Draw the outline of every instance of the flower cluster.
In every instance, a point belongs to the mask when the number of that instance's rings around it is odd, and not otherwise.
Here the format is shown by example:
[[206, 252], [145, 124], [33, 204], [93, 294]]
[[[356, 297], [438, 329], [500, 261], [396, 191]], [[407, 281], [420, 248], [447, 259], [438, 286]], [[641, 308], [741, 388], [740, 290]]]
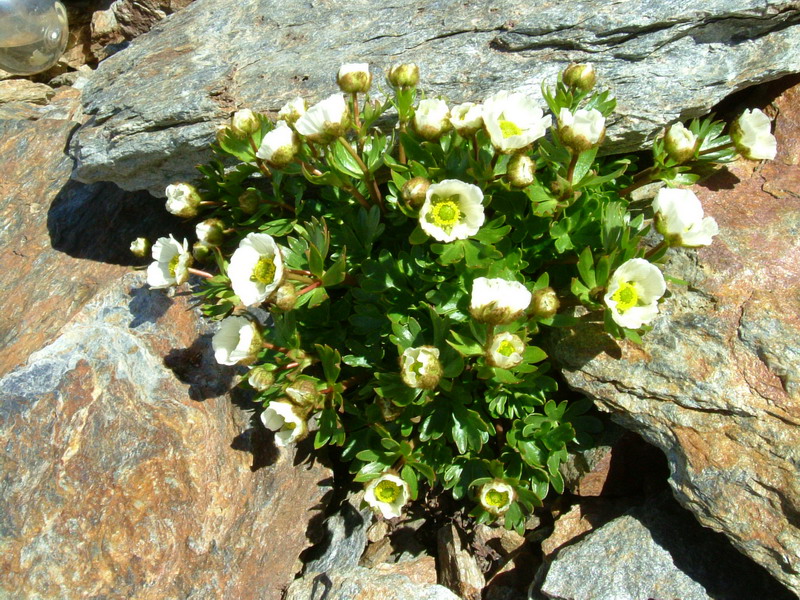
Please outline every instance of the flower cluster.
[[[335, 77], [339, 91], [314, 103], [292, 98], [280, 110], [275, 121], [249, 108], [237, 110], [219, 131], [214, 149], [220, 159], [200, 167], [201, 181], [167, 186], [166, 209], [185, 219], [196, 219], [196, 243], [161, 237], [151, 246], [141, 238], [130, 247], [139, 256], [153, 255], [146, 278], [153, 289], [182, 285], [194, 274], [202, 283], [194, 289], [206, 316], [219, 322], [211, 343], [217, 361], [238, 371], [261, 409], [260, 421], [283, 449], [312, 436], [314, 448], [338, 445], [356, 480], [364, 484], [364, 502], [386, 519], [397, 518], [424, 486], [473, 502], [472, 515], [480, 522], [499, 520], [518, 531], [549, 490], [565, 490], [558, 466], [577, 443], [584, 443], [597, 428], [587, 399], [564, 400], [546, 351], [538, 345], [548, 327], [601, 328], [620, 343], [644, 343], [641, 336], [660, 323], [667, 287], [660, 265], [667, 254], [709, 245], [721, 231], [690, 187], [704, 172], [739, 156], [757, 160], [775, 157], [776, 145], [768, 119], [760, 110], [747, 111], [729, 126], [709, 118], [669, 124], [653, 143], [653, 158], [638, 169], [637, 158], [605, 156], [599, 150], [616, 103], [608, 91], [596, 90], [597, 74], [590, 64], [571, 64], [539, 99], [522, 90], [497, 90], [480, 103], [432, 97], [417, 100], [418, 65], [392, 65], [385, 76], [394, 93], [386, 100], [372, 98], [373, 72], [367, 63], [343, 64]], [[654, 181], [664, 184], [651, 201], [630, 199], [634, 191]], [[391, 108], [397, 124], [384, 126]], [[663, 238], [653, 246], [651, 229]], [[576, 305], [589, 316], [578, 320]]]

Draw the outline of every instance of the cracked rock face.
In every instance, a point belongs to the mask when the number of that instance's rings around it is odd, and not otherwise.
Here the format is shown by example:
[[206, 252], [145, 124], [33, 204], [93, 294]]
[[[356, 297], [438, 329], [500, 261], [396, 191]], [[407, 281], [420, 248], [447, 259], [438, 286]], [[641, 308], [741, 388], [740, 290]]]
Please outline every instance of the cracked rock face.
[[561, 334], [552, 340], [551, 348], [571, 386], [588, 394], [619, 423], [634, 430], [666, 453], [671, 472], [670, 482], [677, 500], [694, 513], [702, 524], [726, 534], [735, 547], [768, 569], [772, 575], [792, 590], [800, 589], [800, 396], [800, 166], [798, 114], [800, 86], [789, 90], [775, 102], [779, 155], [773, 163], [736, 163], [697, 190], [706, 211], [718, 221], [721, 230], [711, 246], [697, 251], [675, 250], [666, 272], [689, 282], [689, 288], [671, 284], [672, 295], [662, 304], [662, 313], [640, 347], [626, 343], [617, 344], [601, 334], [597, 326], [587, 323], [580, 337]]
[[159, 196], [170, 181], [196, 178], [195, 165], [205, 161], [216, 127], [239, 107], [275, 112], [288, 100], [300, 94], [314, 102], [336, 91], [335, 75], [341, 63], [367, 61], [377, 70], [398, 62], [417, 62], [422, 68], [422, 87], [432, 95], [444, 95], [450, 102], [479, 101], [499, 89], [520, 89], [540, 98], [540, 82], [551, 81], [569, 62], [594, 62], [602, 83], [618, 98], [618, 112], [608, 131], [612, 147], [619, 151], [634, 149], [667, 122], [704, 114], [724, 97], [737, 90], [796, 72], [800, 63], [800, 10], [794, 0], [661, 0], [583, 1], [564, 4], [543, 0], [520, 3], [513, 0], [424, 2], [409, 0], [378, 7], [370, 0], [300, 3], [255, 0], [242, 5], [221, 0], [197, 0], [135, 40], [131, 46], [103, 62], [84, 92], [85, 111], [92, 117], [73, 138], [71, 153], [77, 161], [75, 175], [82, 182], [112, 181], [129, 190], [148, 189]]

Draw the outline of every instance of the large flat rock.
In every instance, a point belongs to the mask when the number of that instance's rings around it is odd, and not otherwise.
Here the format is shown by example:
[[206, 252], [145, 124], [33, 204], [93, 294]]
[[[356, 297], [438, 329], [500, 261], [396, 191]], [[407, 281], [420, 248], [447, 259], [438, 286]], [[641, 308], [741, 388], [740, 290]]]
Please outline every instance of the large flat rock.
[[775, 161], [762, 165], [741, 161], [698, 187], [705, 211], [717, 219], [721, 230], [711, 246], [697, 251], [673, 250], [668, 272], [691, 283], [688, 287], [670, 285], [671, 294], [641, 347], [626, 343], [617, 344], [589, 325], [575, 335], [558, 335], [550, 346], [571, 386], [588, 394], [619, 423], [634, 430], [666, 453], [671, 472], [670, 481], [676, 498], [706, 526], [726, 534], [736, 547], [762, 565], [796, 594], [800, 587], [800, 413], [800, 156], [798, 120], [800, 85], [785, 92], [774, 104], [779, 153]]
[[129, 190], [148, 189], [161, 196], [169, 181], [195, 178], [195, 165], [206, 160], [215, 129], [235, 108], [249, 107], [272, 112], [298, 93], [313, 101], [336, 91], [334, 75], [342, 62], [367, 61], [378, 70], [400, 61], [421, 64], [424, 89], [443, 95], [453, 102], [480, 100], [498, 89], [520, 89], [539, 96], [540, 81], [550, 81], [571, 61], [596, 63], [603, 84], [618, 97], [618, 113], [608, 132], [615, 150], [634, 149], [667, 122], [702, 114], [732, 92], [800, 70], [800, 9], [793, 0], [663, 0], [587, 0], [566, 4], [549, 0], [439, 1], [403, 0], [380, 6], [369, 0], [335, 0], [305, 3], [258, 0], [236, 4], [223, 0], [197, 0], [101, 64], [84, 93], [84, 109], [91, 117], [72, 140], [71, 152], [76, 160], [75, 178], [85, 182], [112, 181]]

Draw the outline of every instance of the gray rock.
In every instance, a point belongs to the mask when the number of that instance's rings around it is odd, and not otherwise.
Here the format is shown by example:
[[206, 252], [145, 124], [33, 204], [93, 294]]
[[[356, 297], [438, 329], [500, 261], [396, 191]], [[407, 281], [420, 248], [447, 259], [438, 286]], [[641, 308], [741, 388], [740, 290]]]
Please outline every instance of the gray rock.
[[376, 71], [399, 61], [421, 64], [424, 89], [456, 102], [481, 99], [497, 89], [520, 89], [538, 96], [541, 81], [550, 81], [570, 62], [594, 62], [601, 80], [618, 97], [618, 111], [608, 136], [614, 150], [635, 149], [667, 122], [703, 114], [732, 92], [797, 71], [800, 60], [800, 10], [794, 0], [669, 0], [581, 1], [565, 6], [545, 0], [483, 2], [405, 0], [377, 7], [369, 0], [295, 3], [261, 0], [240, 4], [219, 0], [199, 0], [165, 19], [123, 51], [103, 62], [84, 92], [85, 111], [93, 117], [74, 138], [71, 151], [77, 162], [75, 176], [83, 182], [113, 181], [125, 189], [148, 189], [159, 196], [170, 181], [196, 178], [195, 165], [206, 160], [215, 129], [235, 108], [248, 107], [271, 112], [298, 94], [314, 101], [335, 92], [334, 75], [343, 62], [368, 61]]
[[344, 569], [357, 566], [367, 544], [367, 533], [373, 518], [373, 511], [368, 507], [359, 510], [363, 496], [363, 492], [348, 496], [335, 513], [328, 517], [325, 522], [325, 534], [323, 540], [312, 551], [315, 557], [307, 561], [304, 569], [304, 573], [321, 572], [326, 572], [337, 569]]
[[361, 567], [355, 567], [350, 569], [333, 571], [325, 573], [311, 573], [293, 582], [287, 592], [284, 600], [370, 600], [462, 600], [445, 587], [438, 585], [414, 583], [408, 576], [381, 569], [368, 569]]
[[480, 600], [482, 590], [485, 584], [485, 580], [476, 560], [464, 546], [458, 528], [453, 524], [441, 528], [438, 533], [437, 538], [439, 565], [439, 581], [444, 585], [466, 600]]
[[675, 505], [674, 501], [660, 500], [652, 504], [634, 509], [590, 533], [580, 541], [562, 549], [547, 570], [540, 591], [545, 598], [563, 600], [678, 599], [683, 600], [752, 600], [756, 598], [775, 600], [791, 599], [792, 595], [769, 577], [767, 573], [734, 550], [722, 535], [701, 528], [690, 515]]

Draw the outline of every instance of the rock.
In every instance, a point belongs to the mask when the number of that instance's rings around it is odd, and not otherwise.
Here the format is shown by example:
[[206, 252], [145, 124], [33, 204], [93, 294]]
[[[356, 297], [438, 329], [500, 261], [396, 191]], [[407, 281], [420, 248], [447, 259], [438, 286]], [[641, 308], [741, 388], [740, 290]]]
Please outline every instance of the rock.
[[618, 501], [611, 501], [603, 499], [584, 499], [572, 507], [555, 521], [553, 531], [550, 536], [542, 542], [541, 549], [545, 558], [550, 558], [558, 552], [560, 548], [569, 544], [614, 518], [626, 510], [626, 504]]
[[375, 566], [375, 571], [382, 574], [388, 574], [401, 575], [406, 577], [416, 584], [421, 585], [435, 585], [437, 582], [437, 576], [436, 561], [433, 556], [424, 555], [417, 558], [389, 564], [383, 563]]
[[150, 30], [155, 24], [169, 15], [191, 4], [192, 0], [115, 0], [110, 9], [114, 15], [120, 31], [126, 39], [132, 39]]
[[513, 530], [509, 530], [499, 525], [491, 526], [483, 524], [477, 524], [474, 530], [474, 543], [483, 546], [489, 546], [501, 556], [507, 555], [516, 551], [525, 544], [525, 538]]
[[545, 598], [557, 600], [675, 599], [686, 600], [751, 600], [755, 598], [788, 599], [792, 596], [760, 568], [735, 551], [723, 536], [701, 528], [692, 517], [669, 500], [660, 500], [635, 509], [597, 529], [575, 544], [562, 549], [547, 570], [540, 591]]
[[46, 104], [55, 92], [51, 87], [45, 84], [35, 83], [26, 79], [7, 79], [0, 82], [0, 105], [11, 102], [28, 102], [36, 104]]
[[325, 532], [323, 540], [313, 550], [311, 556], [307, 557], [305, 568], [305, 573], [318, 572], [325, 572], [357, 566], [367, 544], [367, 533], [373, 518], [372, 510], [368, 507], [360, 509], [363, 497], [363, 491], [349, 496], [342, 503], [339, 509], [325, 520]]
[[439, 529], [438, 536], [439, 582], [456, 593], [465, 600], [480, 600], [485, 581], [482, 573], [475, 559], [464, 546], [458, 530], [454, 524]]
[[[94, 297], [47, 346], [29, 356], [28, 363], [0, 379], [0, 470], [3, 474], [0, 498], [1, 596], [21, 598], [77, 598], [90, 597], [161, 598], [215, 597], [279, 599], [295, 573], [295, 558], [308, 545], [307, 527], [327, 488], [330, 471], [319, 463], [295, 464], [295, 452], [277, 453], [267, 432], [220, 393], [231, 385], [232, 372], [215, 364], [208, 331], [183, 296], [170, 299], [162, 292], [145, 288], [143, 273], [130, 274]], [[265, 454], [271, 456], [270, 465], [251, 471], [251, 462]]]
[[[706, 211], [718, 221], [721, 230], [711, 246], [697, 251], [673, 250], [667, 272], [689, 282], [689, 287], [673, 285], [651, 332], [644, 336], [643, 346], [614, 342], [590, 324], [572, 334], [556, 333], [548, 346], [571, 386], [589, 395], [620, 424], [636, 431], [666, 454], [671, 474], [670, 483], [677, 499], [708, 527], [725, 533], [736, 547], [761, 565], [792, 590], [800, 590], [800, 484], [797, 476], [800, 459], [800, 273], [800, 212], [798, 202], [800, 153], [796, 142], [785, 141], [800, 138], [800, 87], [795, 87], [774, 101], [778, 115], [775, 128], [780, 150], [775, 161], [755, 170], [754, 163], [740, 162], [696, 188]], [[766, 176], [773, 185], [766, 191]]]
[[423, 88], [431, 95], [444, 95], [452, 102], [480, 100], [499, 89], [520, 89], [539, 97], [540, 82], [551, 81], [571, 61], [596, 63], [602, 85], [610, 88], [618, 100], [618, 112], [608, 131], [611, 147], [618, 151], [636, 149], [667, 122], [703, 114], [732, 92], [798, 71], [800, 60], [800, 11], [793, 0], [776, 0], [768, 5], [756, 0], [661, 2], [628, 0], [622, 4], [584, 0], [565, 10], [560, 4], [542, 0], [521, 4], [513, 0], [429, 3], [418, 0], [385, 6], [378, 12], [370, 0], [354, 0], [345, 4], [319, 1], [310, 11], [307, 5], [265, 0], [233, 5], [225, 0], [197, 0], [103, 63], [84, 96], [86, 112], [94, 117], [76, 134], [70, 149], [77, 162], [76, 177], [83, 182], [113, 181], [125, 189], [148, 189], [161, 196], [168, 182], [196, 178], [195, 165], [207, 161], [215, 128], [237, 108], [247, 107], [274, 112], [297, 94], [316, 101], [336, 91], [334, 76], [341, 63], [367, 60], [377, 71], [399, 61], [420, 63]]
[[350, 569], [325, 573], [311, 573], [293, 582], [286, 593], [285, 600], [315, 600], [323, 598], [327, 600], [415, 600], [461, 600], [444, 586], [415, 583], [406, 575], [392, 573], [390, 568], [388, 573], [383, 569], [368, 569], [361, 567], [355, 567]]

